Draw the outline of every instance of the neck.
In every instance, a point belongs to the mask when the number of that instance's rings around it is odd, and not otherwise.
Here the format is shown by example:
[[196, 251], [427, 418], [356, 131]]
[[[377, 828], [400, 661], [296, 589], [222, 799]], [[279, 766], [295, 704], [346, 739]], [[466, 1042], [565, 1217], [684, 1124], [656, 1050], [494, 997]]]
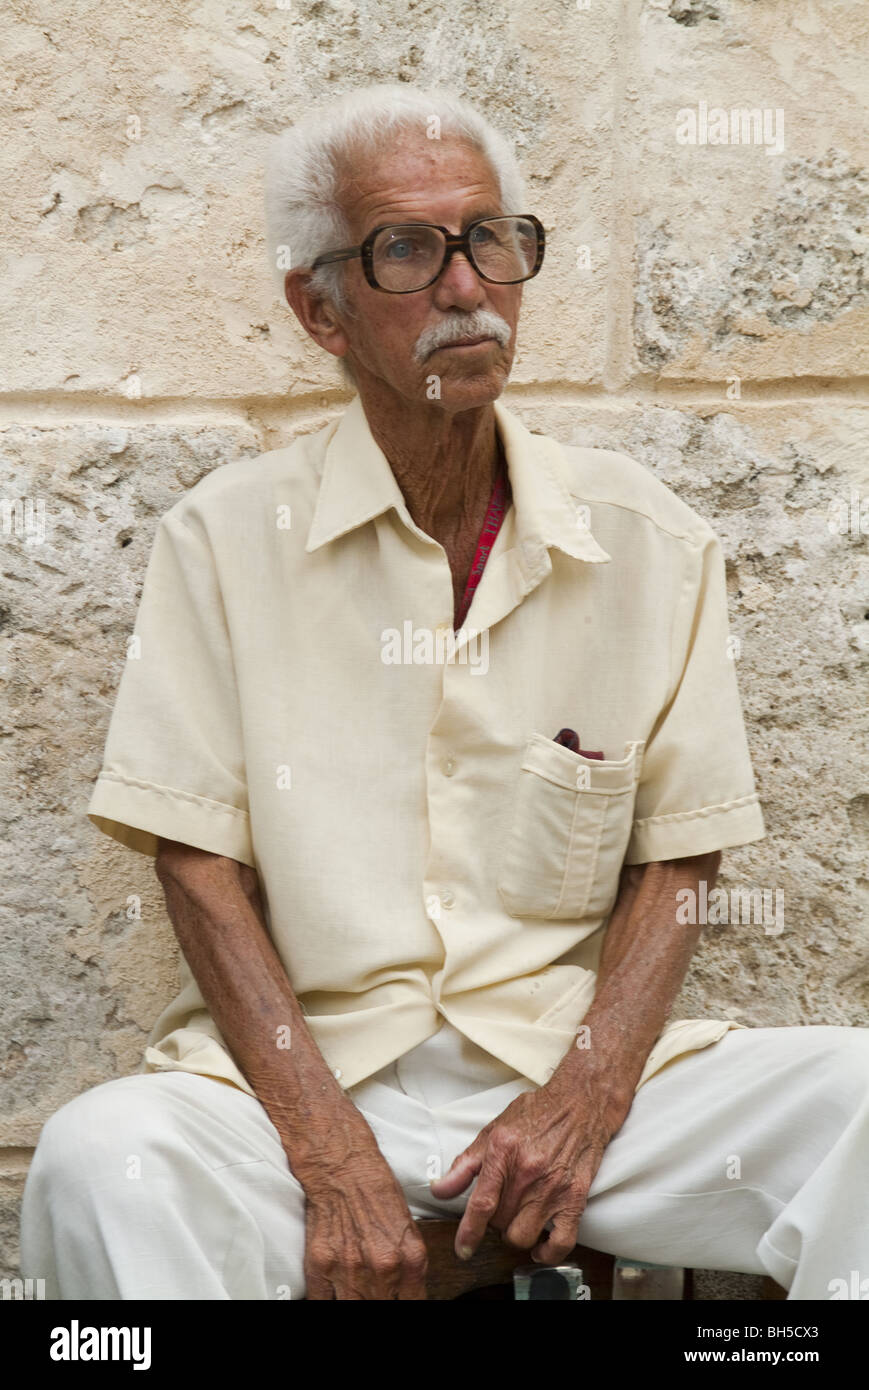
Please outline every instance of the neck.
[[414, 522], [422, 531], [443, 543], [453, 539], [464, 530], [479, 523], [480, 512], [485, 510], [499, 471], [501, 457], [492, 402], [453, 414], [433, 406], [422, 410], [417, 406], [394, 409], [380, 413], [362, 388], [360, 394], [372, 435], [388, 460]]

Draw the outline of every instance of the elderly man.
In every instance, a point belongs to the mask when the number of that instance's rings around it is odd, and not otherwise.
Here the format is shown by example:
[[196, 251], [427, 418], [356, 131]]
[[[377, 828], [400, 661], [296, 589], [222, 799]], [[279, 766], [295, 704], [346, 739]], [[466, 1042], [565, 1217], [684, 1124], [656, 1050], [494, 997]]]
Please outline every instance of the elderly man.
[[869, 1277], [866, 1183], [869, 1032], [839, 1027], [747, 1029], [729, 1020], [667, 1020], [698, 939], [722, 850], [764, 836], [728, 644], [723, 552], [708, 525], [636, 462], [617, 452], [563, 446], [530, 432], [499, 402], [513, 359], [523, 284], [540, 270], [545, 243], [509, 148], [478, 114], [452, 97], [400, 87], [363, 91], [303, 120], [278, 142], [268, 192], [270, 244], [288, 301], [310, 339], [345, 365], [359, 393], [340, 420], [271, 454], [218, 466], [161, 518], [89, 816], [123, 845], [152, 856], [186, 963], [182, 992], [155, 1026], [140, 1073], [96, 1087], [63, 1107], [44, 1128], [26, 1188], [23, 1228], [24, 1268], [59, 1298], [424, 1298], [425, 1252], [414, 1218], [460, 1212], [457, 1253], [471, 1259], [488, 1226], [541, 1262], [562, 1259], [577, 1241], [642, 1260], [769, 1273], [799, 1299], [832, 1298], [854, 1269]]

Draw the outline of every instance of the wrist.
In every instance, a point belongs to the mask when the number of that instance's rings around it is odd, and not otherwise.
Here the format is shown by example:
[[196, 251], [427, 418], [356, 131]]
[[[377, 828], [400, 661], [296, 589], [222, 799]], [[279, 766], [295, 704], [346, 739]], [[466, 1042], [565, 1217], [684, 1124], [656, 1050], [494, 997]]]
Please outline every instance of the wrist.
[[293, 1173], [306, 1189], [321, 1184], [333, 1185], [337, 1175], [375, 1166], [383, 1160], [375, 1137], [361, 1112], [348, 1100], [340, 1097], [336, 1103], [318, 1109], [316, 1115], [308, 1115], [303, 1136], [279, 1131], [285, 1153]]
[[573, 1044], [547, 1083], [547, 1088], [569, 1106], [573, 1105], [586, 1114], [590, 1095], [594, 1097], [596, 1107], [602, 1114], [612, 1117], [616, 1128], [620, 1126], [632, 1102], [643, 1063], [637, 1064], [636, 1055], [622, 1057], [599, 1041], [596, 1049], [583, 1049]]
[[384, 1187], [384, 1171], [392, 1175], [369, 1130], [372, 1145], [365, 1145], [360, 1135], [360, 1142], [353, 1145], [350, 1151], [344, 1148], [330, 1148], [313, 1155], [300, 1165], [291, 1163], [292, 1171], [310, 1200], [322, 1196], [328, 1197], [337, 1192], [345, 1196], [355, 1191]]

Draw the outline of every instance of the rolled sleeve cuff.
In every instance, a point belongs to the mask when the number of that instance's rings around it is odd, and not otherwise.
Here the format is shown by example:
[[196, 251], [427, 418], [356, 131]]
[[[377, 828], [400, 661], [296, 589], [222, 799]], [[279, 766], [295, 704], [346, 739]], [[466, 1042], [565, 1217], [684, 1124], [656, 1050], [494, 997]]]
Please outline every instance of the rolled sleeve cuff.
[[760, 804], [756, 793], [733, 801], [696, 810], [653, 817], [635, 821], [624, 862], [628, 864], [652, 862], [703, 854], [737, 846], [764, 838], [766, 831]]
[[87, 810], [87, 816], [98, 829], [128, 848], [156, 858], [159, 838], [164, 838], [237, 860], [255, 868], [248, 812], [235, 807], [174, 788], [126, 778], [114, 773], [101, 772], [97, 780]]

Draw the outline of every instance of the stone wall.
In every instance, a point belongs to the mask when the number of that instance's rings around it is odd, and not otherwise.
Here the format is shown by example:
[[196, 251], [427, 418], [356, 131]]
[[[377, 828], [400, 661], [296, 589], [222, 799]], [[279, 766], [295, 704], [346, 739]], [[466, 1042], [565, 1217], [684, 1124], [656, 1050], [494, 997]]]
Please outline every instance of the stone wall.
[[[328, 421], [348, 400], [334, 364], [304, 338], [269, 278], [260, 213], [264, 141], [325, 95], [377, 80], [453, 85], [514, 137], [550, 244], [543, 274], [526, 289], [517, 363], [506, 400], [529, 425], [562, 439], [629, 451], [714, 524], [727, 552], [734, 654], [769, 838], [725, 855], [723, 885], [783, 890], [785, 929], [709, 925], [674, 1016], [731, 1016], [752, 1026], [868, 1022], [869, 783], [866, 710], [869, 651], [869, 440], [865, 128], [867, 7], [847, 0], [453, 0], [449, 3], [312, 0], [50, 6], [37, 0], [2, 17], [5, 62], [2, 326], [2, 500], [29, 502], [4, 518], [0, 636], [3, 680], [4, 830], [0, 1152], [1, 1273], [15, 1273], [18, 1193], [42, 1122], [81, 1089], [137, 1069], [144, 1035], [176, 986], [173, 939], [151, 863], [102, 838], [85, 818], [157, 519], [204, 474], [225, 461], [273, 448]], [[703, 1297], [733, 1296], [733, 1282], [705, 1280]]]

